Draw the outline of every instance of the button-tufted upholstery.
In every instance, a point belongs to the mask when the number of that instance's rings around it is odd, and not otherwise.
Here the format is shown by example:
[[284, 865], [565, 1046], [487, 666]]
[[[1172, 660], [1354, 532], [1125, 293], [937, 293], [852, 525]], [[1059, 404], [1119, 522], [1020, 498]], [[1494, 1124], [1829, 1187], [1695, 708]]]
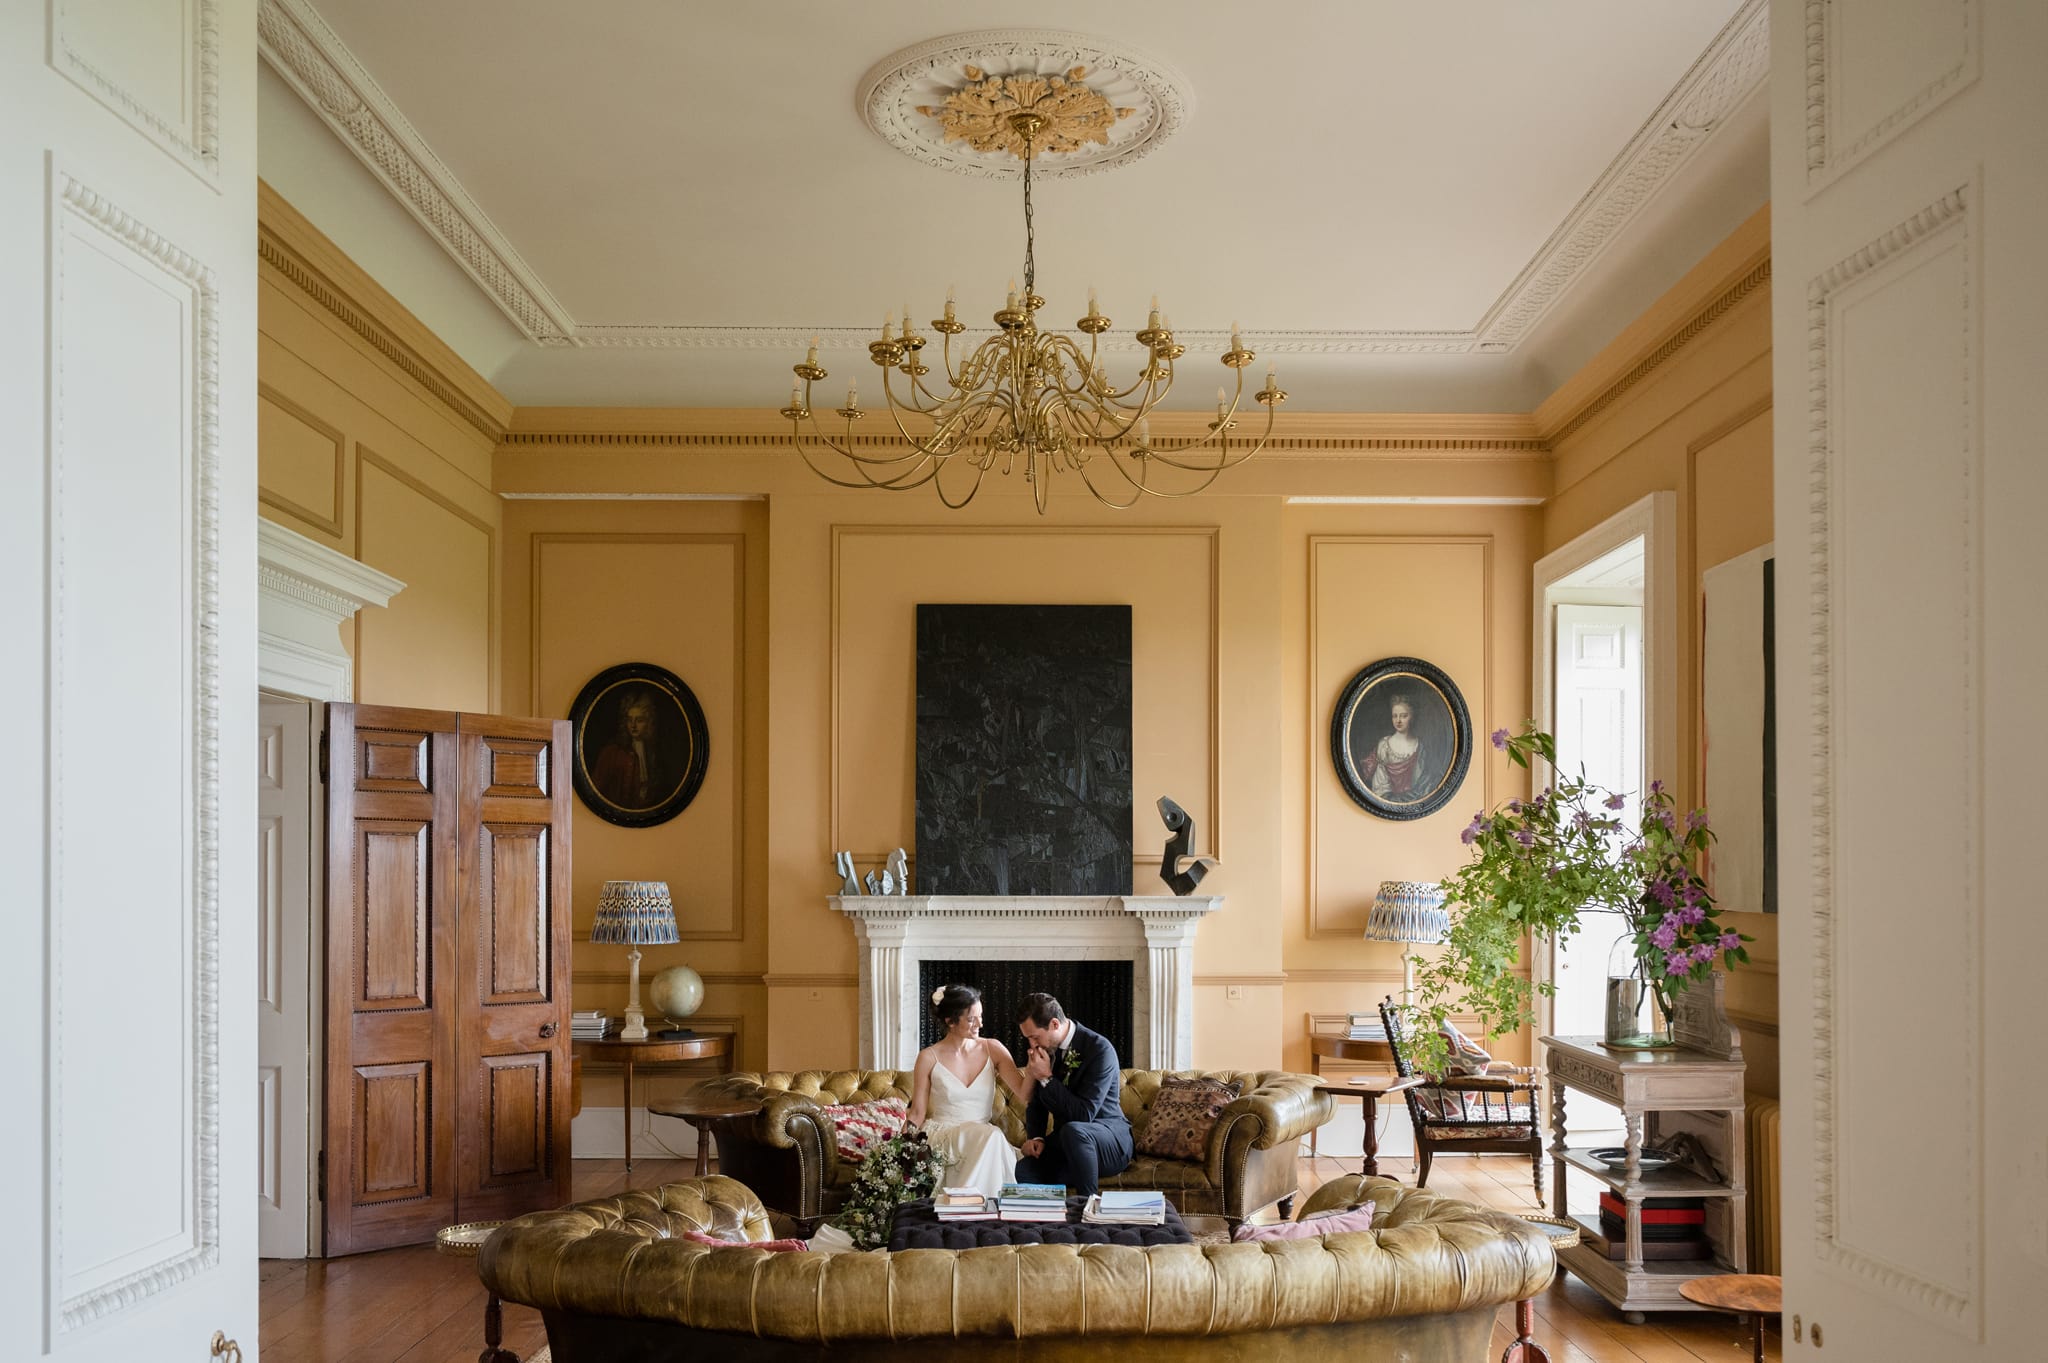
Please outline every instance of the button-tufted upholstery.
[[716, 1176], [517, 1218], [493, 1235], [480, 1252], [479, 1273], [497, 1296], [542, 1310], [557, 1363], [655, 1363], [667, 1360], [830, 1360], [835, 1363], [911, 1358], [927, 1363], [1028, 1357], [1036, 1363], [1080, 1363], [1113, 1349], [1143, 1360], [1286, 1357], [1290, 1363], [1478, 1362], [1487, 1357], [1496, 1308], [1540, 1291], [1553, 1274], [1553, 1256], [1541, 1231], [1509, 1216], [1380, 1179], [1360, 1185], [1379, 1208], [1372, 1230], [1292, 1241], [1231, 1245], [1037, 1245], [841, 1254], [772, 1254], [740, 1246], [713, 1248], [673, 1238], [673, 1227], [706, 1218], [739, 1226], [765, 1222], [745, 1187]]
[[[761, 1105], [758, 1116], [723, 1120], [714, 1127], [722, 1172], [745, 1182], [771, 1207], [806, 1220], [834, 1212], [844, 1201], [854, 1167], [837, 1160], [831, 1129], [818, 1110], [824, 1105], [910, 1096], [911, 1072], [897, 1070], [813, 1071], [740, 1073], [708, 1080], [701, 1091]], [[1179, 1071], [1177, 1077], [1213, 1078], [1241, 1084], [1242, 1095], [1226, 1106], [1201, 1161], [1182, 1161], [1139, 1155], [1128, 1169], [1102, 1181], [1105, 1188], [1155, 1188], [1165, 1191], [1181, 1211], [1244, 1217], [1295, 1192], [1296, 1142], [1334, 1115], [1334, 1099], [1317, 1092], [1315, 1078], [1276, 1071]], [[1135, 1133], [1141, 1130], [1150, 1105], [1168, 1071], [1122, 1070], [1121, 1106]], [[1013, 1145], [1023, 1141], [1023, 1106], [999, 1086], [996, 1119]]]

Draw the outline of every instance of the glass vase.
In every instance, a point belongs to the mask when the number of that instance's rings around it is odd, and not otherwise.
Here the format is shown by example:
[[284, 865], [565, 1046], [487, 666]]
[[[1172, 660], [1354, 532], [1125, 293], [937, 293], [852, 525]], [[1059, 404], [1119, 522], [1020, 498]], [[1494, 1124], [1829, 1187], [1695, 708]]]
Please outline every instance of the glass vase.
[[[1646, 982], [1647, 966], [1636, 956], [1634, 933], [1624, 932], [1611, 947], [1607, 969], [1604, 1045], [1622, 1049], [1647, 1049], [1673, 1046], [1673, 1012], [1664, 993]], [[1656, 998], [1651, 1030], [1645, 1031], [1640, 1016], [1645, 995]]]

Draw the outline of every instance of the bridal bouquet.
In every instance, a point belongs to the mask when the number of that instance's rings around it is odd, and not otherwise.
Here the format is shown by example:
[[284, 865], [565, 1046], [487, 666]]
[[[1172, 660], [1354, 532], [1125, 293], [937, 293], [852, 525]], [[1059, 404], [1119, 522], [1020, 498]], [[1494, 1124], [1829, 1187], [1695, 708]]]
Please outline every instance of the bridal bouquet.
[[870, 1146], [860, 1163], [845, 1206], [833, 1222], [851, 1238], [854, 1249], [863, 1251], [882, 1248], [888, 1243], [896, 1208], [903, 1203], [932, 1197], [950, 1160], [928, 1143], [923, 1131], [912, 1131], [884, 1139]]

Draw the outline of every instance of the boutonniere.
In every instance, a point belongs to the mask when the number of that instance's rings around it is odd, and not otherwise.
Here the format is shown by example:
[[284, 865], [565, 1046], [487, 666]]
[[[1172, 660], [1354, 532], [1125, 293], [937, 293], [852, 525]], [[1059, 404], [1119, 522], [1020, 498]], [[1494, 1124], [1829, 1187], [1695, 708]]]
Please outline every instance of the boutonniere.
[[1082, 1056], [1077, 1048], [1069, 1048], [1064, 1054], [1062, 1061], [1062, 1074], [1063, 1080], [1070, 1080], [1079, 1069], [1083, 1061]]

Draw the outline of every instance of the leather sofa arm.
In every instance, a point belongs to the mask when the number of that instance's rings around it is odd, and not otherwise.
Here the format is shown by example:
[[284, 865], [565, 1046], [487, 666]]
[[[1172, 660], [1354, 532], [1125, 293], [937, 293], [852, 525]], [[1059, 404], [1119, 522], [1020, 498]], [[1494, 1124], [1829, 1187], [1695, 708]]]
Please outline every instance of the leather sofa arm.
[[787, 1087], [759, 1082], [760, 1077], [748, 1073], [719, 1077], [705, 1082], [698, 1091], [743, 1102], [761, 1104], [761, 1111], [751, 1124], [754, 1137], [760, 1144], [777, 1149], [792, 1149], [801, 1145], [822, 1157], [822, 1130], [825, 1125], [817, 1099]]
[[1241, 1140], [1247, 1123], [1254, 1123], [1249, 1142], [1253, 1148], [1264, 1149], [1296, 1141], [1327, 1122], [1335, 1115], [1335, 1099], [1317, 1091], [1318, 1079], [1304, 1075], [1277, 1073], [1267, 1075], [1258, 1087], [1227, 1104], [1211, 1137], [1212, 1160], [1236, 1132]]

